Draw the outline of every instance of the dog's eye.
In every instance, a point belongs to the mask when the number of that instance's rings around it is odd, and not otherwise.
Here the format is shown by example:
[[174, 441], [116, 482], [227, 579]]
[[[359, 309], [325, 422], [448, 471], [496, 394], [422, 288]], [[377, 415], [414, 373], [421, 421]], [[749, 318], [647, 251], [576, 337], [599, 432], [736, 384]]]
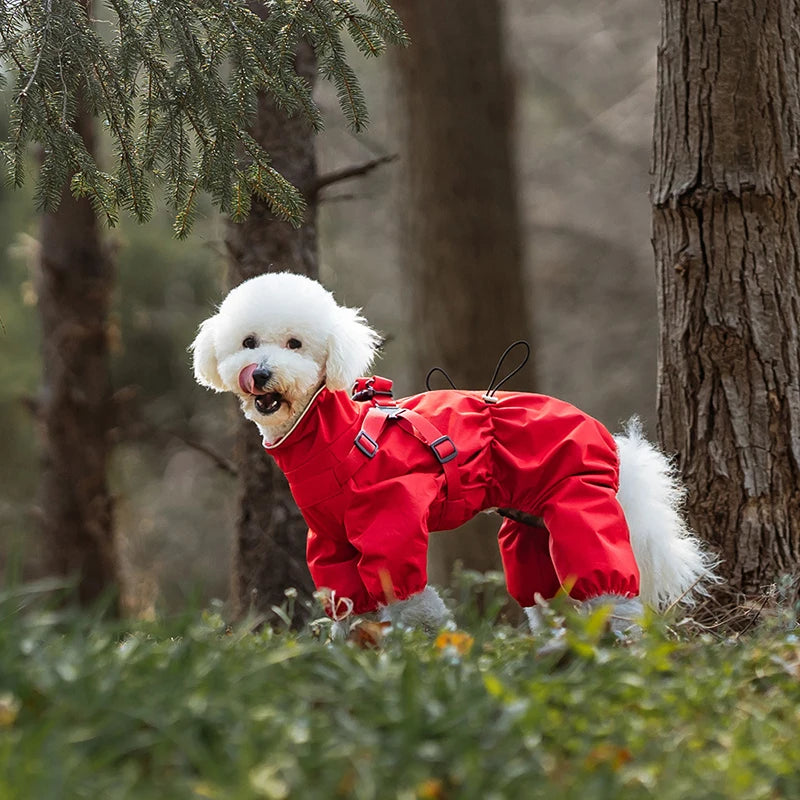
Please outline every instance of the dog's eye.
[[298, 349], [302, 347], [301, 341], [295, 338], [290, 338], [287, 343], [287, 347], [290, 349]]
[[255, 349], [257, 346], [257, 341], [255, 337], [251, 335], [246, 337], [242, 342], [242, 346], [247, 349]]

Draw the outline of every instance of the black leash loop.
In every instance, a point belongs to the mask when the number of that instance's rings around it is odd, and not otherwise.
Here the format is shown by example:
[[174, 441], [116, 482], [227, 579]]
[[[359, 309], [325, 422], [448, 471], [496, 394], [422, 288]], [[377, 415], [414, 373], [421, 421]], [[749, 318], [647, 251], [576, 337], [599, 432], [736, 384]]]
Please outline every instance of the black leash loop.
[[[524, 340], [517, 340], [507, 347], [501, 356], [498, 362], [491, 380], [489, 387], [483, 397], [489, 402], [496, 402], [494, 395], [499, 389], [504, 384], [520, 371], [527, 363], [530, 357], [531, 349], [529, 343]], [[525, 350], [525, 354], [523, 359], [511, 372], [496, 383], [495, 382], [505, 360], [512, 351], [518, 346], [522, 346]], [[431, 391], [431, 379], [434, 374], [438, 372], [442, 374], [453, 390], [457, 390], [456, 386], [448, 374], [443, 368], [436, 366], [428, 371], [425, 379], [425, 383], [427, 391]]]
[[[499, 388], [520, 371], [527, 363], [530, 357], [531, 349], [527, 341], [523, 340], [518, 340], [508, 346], [498, 361], [488, 389], [483, 397], [492, 398]], [[522, 345], [525, 349], [525, 354], [523, 360], [512, 371], [496, 384], [495, 382], [504, 362], [507, 357], [516, 347]]]
[[457, 388], [454, 383], [450, 377], [443, 368], [436, 366], [429, 370], [426, 376], [425, 383], [427, 391], [431, 391], [431, 387], [430, 382], [431, 378], [436, 372], [440, 372], [444, 377], [450, 385], [453, 390], [456, 390]]

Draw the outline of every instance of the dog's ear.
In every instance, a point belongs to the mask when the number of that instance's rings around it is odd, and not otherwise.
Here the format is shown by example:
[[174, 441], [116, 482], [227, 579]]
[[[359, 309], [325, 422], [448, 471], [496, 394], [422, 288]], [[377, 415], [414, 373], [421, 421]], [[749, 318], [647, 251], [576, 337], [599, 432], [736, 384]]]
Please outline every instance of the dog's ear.
[[357, 378], [363, 375], [371, 363], [381, 340], [379, 334], [370, 327], [357, 309], [339, 307], [335, 310], [337, 315], [328, 340], [328, 353], [326, 367], [326, 387], [332, 391], [350, 390]]
[[218, 320], [218, 316], [214, 316], [201, 323], [195, 339], [189, 348], [193, 356], [193, 366], [195, 378], [200, 385], [219, 391], [224, 391], [222, 380], [217, 369], [216, 349], [214, 343], [214, 330]]

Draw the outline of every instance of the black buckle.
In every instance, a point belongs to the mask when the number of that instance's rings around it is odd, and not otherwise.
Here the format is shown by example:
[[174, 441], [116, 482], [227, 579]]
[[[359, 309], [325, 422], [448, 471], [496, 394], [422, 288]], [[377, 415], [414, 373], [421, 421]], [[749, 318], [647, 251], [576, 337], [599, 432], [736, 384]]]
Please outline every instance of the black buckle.
[[369, 379], [364, 387], [358, 391], [353, 391], [351, 395], [351, 399], [356, 402], [363, 402], [372, 400], [375, 396], [393, 398], [393, 391], [390, 389], [378, 389], [374, 388], [374, 378]]
[[[430, 444], [430, 446], [433, 452], [440, 464], [444, 464], [454, 459], [458, 453], [456, 446], [449, 436], [444, 435]], [[443, 456], [439, 453], [438, 447], [443, 444], [449, 444], [453, 451]]]
[[[379, 449], [378, 443], [362, 429], [359, 432], [355, 438], [354, 443], [357, 448], [368, 458], [373, 458]], [[365, 446], [362, 442], [365, 440], [369, 445], [369, 447]]]
[[393, 392], [388, 390], [376, 390], [371, 385], [361, 390], [352, 394], [351, 399], [356, 402], [363, 402], [368, 401], [376, 397], [384, 397], [393, 398]]

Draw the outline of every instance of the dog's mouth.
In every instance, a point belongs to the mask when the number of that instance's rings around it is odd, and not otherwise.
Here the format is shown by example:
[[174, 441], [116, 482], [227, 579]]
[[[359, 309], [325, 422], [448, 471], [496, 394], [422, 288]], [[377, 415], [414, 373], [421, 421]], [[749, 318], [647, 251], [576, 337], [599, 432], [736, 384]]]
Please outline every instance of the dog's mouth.
[[283, 396], [277, 392], [266, 392], [268, 393], [256, 395], [254, 402], [255, 407], [260, 414], [267, 416], [274, 414], [279, 410], [284, 400]]
[[251, 364], [242, 369], [238, 377], [239, 387], [241, 391], [253, 397], [255, 407], [260, 414], [267, 416], [276, 413], [284, 402], [288, 403], [281, 393], [268, 388], [266, 384], [270, 382], [271, 373], [265, 368], [259, 369], [258, 364]]

